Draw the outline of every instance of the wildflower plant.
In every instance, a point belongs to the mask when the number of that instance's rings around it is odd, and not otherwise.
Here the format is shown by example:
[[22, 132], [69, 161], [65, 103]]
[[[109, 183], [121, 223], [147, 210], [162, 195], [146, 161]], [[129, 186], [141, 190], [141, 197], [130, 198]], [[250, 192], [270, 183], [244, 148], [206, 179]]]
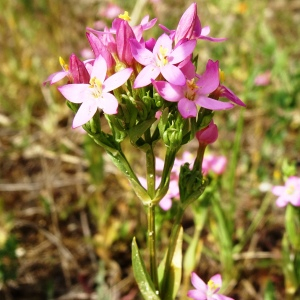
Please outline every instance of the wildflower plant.
[[[208, 37], [209, 27], [202, 27], [197, 12], [197, 6], [194, 2], [182, 16], [175, 30], [169, 30], [164, 25], [160, 25], [165, 32], [156, 39], [143, 40], [143, 31], [151, 29], [156, 24], [156, 19], [150, 20], [147, 15], [138, 26], [130, 26], [130, 18], [127, 12], [114, 19], [111, 28], [105, 28], [102, 32], [87, 27], [87, 38], [95, 57], [82, 62], [74, 53], [70, 57], [69, 67], [60, 59], [63, 70], [50, 75], [45, 82], [52, 84], [63, 79], [68, 79], [67, 83], [57, 88], [67, 100], [67, 104], [75, 114], [73, 128], [81, 126], [95, 142], [103, 148], [111, 158], [113, 162], [128, 179], [134, 191], [146, 209], [148, 221], [148, 251], [149, 263], [144, 261], [134, 237], [132, 244], [132, 254], [133, 272], [141, 293], [145, 299], [174, 299], [179, 289], [182, 270], [182, 232], [181, 221], [186, 208], [193, 203], [201, 203], [201, 197], [207, 185], [204, 174], [209, 167], [203, 168], [204, 153], [207, 146], [215, 141], [218, 136], [217, 126], [213, 122], [214, 111], [232, 109], [235, 105], [246, 106], [231, 90], [223, 85], [218, 61], [208, 60], [204, 74], [197, 74], [197, 57], [195, 50], [198, 39], [219, 42], [226, 39]], [[168, 202], [160, 206], [166, 208], [170, 207], [173, 197], [178, 199], [177, 212], [174, 218], [169, 244], [163, 260], [158, 264], [157, 257], [155, 208], [167, 196]], [[144, 183], [133, 169], [121, 146], [125, 139], [145, 155], [146, 178]], [[181, 147], [195, 138], [199, 139], [198, 150], [193, 162], [183, 161], [178, 173], [174, 177], [174, 165], [178, 164], [176, 156]], [[166, 148], [162, 166], [157, 166], [154, 150], [159, 140]], [[103, 129], [101, 125], [105, 120], [108, 124], [109, 131]], [[206, 292], [214, 294], [217, 290], [209, 286]], [[174, 183], [176, 177], [178, 189], [169, 189]], [[159, 179], [156, 173], [160, 170]], [[230, 102], [221, 101], [225, 98]], [[212, 296], [207, 299], [217, 299]]]
[[285, 278], [285, 291], [287, 299], [296, 297], [297, 292], [300, 288], [300, 177], [295, 176], [296, 169], [294, 165], [290, 165], [285, 161], [282, 168], [285, 179], [285, 184], [273, 186], [272, 191], [273, 194], [278, 197], [275, 203], [280, 208], [285, 208], [285, 233], [282, 242], [282, 266]]

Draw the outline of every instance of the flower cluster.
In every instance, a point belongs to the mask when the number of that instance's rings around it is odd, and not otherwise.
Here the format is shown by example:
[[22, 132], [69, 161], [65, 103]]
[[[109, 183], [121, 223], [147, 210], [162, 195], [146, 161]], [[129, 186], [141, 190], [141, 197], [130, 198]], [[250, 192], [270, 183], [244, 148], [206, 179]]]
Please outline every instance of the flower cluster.
[[290, 176], [286, 181], [284, 186], [274, 186], [272, 189], [272, 193], [277, 196], [278, 196], [276, 203], [277, 207], [284, 207], [288, 204], [290, 203], [291, 205], [300, 207], [300, 178], [295, 176]]
[[[60, 58], [62, 70], [51, 75], [43, 82], [52, 84], [64, 79], [68, 82], [57, 89], [67, 100], [67, 104], [75, 113], [73, 128], [82, 127], [97, 144], [103, 147], [114, 163], [127, 178], [137, 196], [148, 210], [148, 241], [150, 264], [150, 275], [144, 268], [135, 239], [132, 244], [133, 254], [132, 259], [133, 271], [145, 299], [157, 299], [158, 292], [162, 299], [169, 298], [175, 291], [177, 283], [169, 278], [173, 272], [174, 249], [179, 247], [181, 226], [179, 226], [185, 209], [192, 203], [199, 200], [209, 182], [204, 177], [210, 170], [220, 175], [226, 167], [226, 157], [204, 156], [205, 148], [218, 139], [218, 129], [213, 120], [214, 111], [231, 109], [235, 105], [246, 106], [228, 87], [223, 84], [224, 78], [219, 62], [210, 59], [201, 67], [204, 71], [201, 75], [196, 69], [198, 57], [195, 53], [198, 40], [221, 42], [224, 38], [209, 37], [210, 27], [203, 27], [197, 14], [197, 3], [192, 3], [182, 16], [175, 30], [159, 25], [163, 32], [158, 38], [144, 39], [144, 32], [156, 26], [157, 18], [151, 20], [146, 15], [138, 25], [132, 26], [129, 14], [126, 12], [113, 19], [111, 28], [104, 27], [102, 32], [94, 28], [87, 28], [86, 36], [91, 49], [86, 60], [81, 60], [74, 53], [69, 57], [69, 65]], [[162, 281], [159, 286], [155, 253], [155, 207], [159, 202], [164, 211], [171, 207], [173, 198], [179, 198], [180, 209], [176, 212], [175, 223], [173, 227], [170, 241], [165, 261]], [[207, 285], [193, 273], [192, 282], [196, 289], [187, 294], [194, 299], [231, 299], [217, 294], [222, 284], [221, 275], [214, 275]], [[121, 144], [125, 138], [145, 155], [146, 179], [139, 178], [124, 153]], [[175, 158], [181, 147], [196, 137], [199, 143], [196, 155], [184, 154], [181, 160]], [[155, 159], [155, 145], [165, 146], [164, 159], [160, 161]], [[118, 9], [112, 6], [109, 16], [105, 14], [107, 18], [112, 18]], [[108, 126], [102, 126], [106, 120]], [[93, 57], [89, 58], [92, 51]]]
[[[69, 66], [61, 59], [62, 71], [50, 75], [45, 82], [52, 84], [64, 78], [68, 78], [68, 84], [59, 87], [59, 91], [68, 101], [77, 104], [76, 115], [73, 122], [73, 128], [78, 127], [90, 121], [98, 110], [102, 111], [106, 115], [116, 115], [119, 119], [136, 118], [136, 120], [121, 122], [123, 130], [138, 124], [142, 113], [144, 119], [152, 116], [175, 103], [180, 114], [184, 119], [197, 117], [200, 107], [212, 110], [221, 110], [233, 108], [233, 103], [244, 107], [244, 104], [230, 89], [223, 85], [220, 79], [219, 62], [210, 60], [206, 63], [206, 68], [203, 74], [197, 74], [192, 59], [196, 44], [199, 39], [217, 42], [225, 40], [208, 36], [209, 27], [202, 27], [197, 12], [197, 6], [194, 2], [182, 16], [175, 31], [169, 30], [163, 25], [159, 25], [165, 32], [156, 39], [143, 40], [143, 32], [152, 28], [156, 24], [157, 19], [149, 20], [148, 16], [144, 17], [140, 24], [136, 26], [131, 26], [128, 13], [121, 14], [113, 20], [111, 28], [105, 28], [102, 32], [88, 27], [86, 35], [95, 58], [82, 61], [74, 54], [70, 55]], [[145, 100], [145, 96], [151, 96], [154, 100], [154, 94], [159, 95], [162, 99], [150, 103]], [[218, 99], [223, 97], [230, 100], [230, 102], [223, 102]], [[133, 114], [131, 110], [136, 110]]]

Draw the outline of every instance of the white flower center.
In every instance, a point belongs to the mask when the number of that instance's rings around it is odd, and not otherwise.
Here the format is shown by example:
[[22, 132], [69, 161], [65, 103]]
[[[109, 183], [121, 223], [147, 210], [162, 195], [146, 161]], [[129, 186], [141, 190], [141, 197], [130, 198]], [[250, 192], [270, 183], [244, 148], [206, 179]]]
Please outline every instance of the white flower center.
[[92, 93], [95, 98], [99, 98], [100, 97], [102, 93], [103, 85], [102, 83], [98, 78], [94, 77], [92, 79], [91, 77], [89, 84], [90, 82], [90, 88], [94, 89], [93, 90]]
[[168, 49], [163, 47], [164, 46], [160, 46], [159, 52], [157, 54], [157, 66], [161, 67], [166, 65], [167, 63], [168, 65], [168, 61], [167, 57], [168, 53]]

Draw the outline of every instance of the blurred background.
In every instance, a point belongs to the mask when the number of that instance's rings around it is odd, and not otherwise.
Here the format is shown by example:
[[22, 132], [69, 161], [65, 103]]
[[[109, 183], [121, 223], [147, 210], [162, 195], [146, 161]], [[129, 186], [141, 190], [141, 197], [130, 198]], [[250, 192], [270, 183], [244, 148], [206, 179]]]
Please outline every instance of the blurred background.
[[[104, 25], [110, 26], [112, 18], [127, 10], [136, 24], [147, 14], [170, 29], [175, 29], [182, 14], [193, 1], [171, 0], [116, 1], [74, 0], [11, 0], [0, 2], [0, 238], [0, 299], [140, 299], [131, 270], [130, 244], [134, 234], [143, 245], [146, 228], [144, 211], [126, 180], [114, 167], [103, 152], [82, 132], [71, 128], [73, 114], [56, 88], [42, 85], [48, 75], [61, 70], [58, 59], [59, 55], [67, 62], [71, 52], [84, 59], [91, 55], [85, 33], [88, 26], [102, 31]], [[220, 61], [220, 66], [225, 73], [226, 85], [246, 103], [246, 109], [237, 108], [215, 114], [215, 122], [220, 130], [220, 138], [209, 150], [228, 158], [228, 167], [222, 178], [222, 196], [225, 201], [234, 203], [235, 211], [233, 220], [237, 240], [241, 237], [265, 199], [270, 199], [265, 213], [247, 247], [254, 253], [254, 260], [237, 260], [239, 275], [230, 295], [236, 299], [263, 299], [264, 291], [270, 281], [273, 285], [275, 299], [283, 299], [283, 275], [280, 266], [280, 250], [283, 231], [284, 210], [276, 207], [270, 192], [270, 186], [282, 184], [282, 165], [286, 162], [300, 165], [300, 54], [299, 50], [300, 26], [300, 2], [296, 0], [226, 1], [204, 0], [196, 1], [202, 26], [211, 26], [210, 36], [227, 38], [227, 42], [217, 43], [199, 41], [197, 45], [199, 56], [198, 72], [202, 72], [209, 58]], [[213, 275], [218, 266], [206, 262], [204, 254], [198, 267], [206, 269], [203, 276]], [[184, 225], [187, 232], [192, 232], [193, 220], [187, 215]], [[158, 37], [163, 31], [156, 26], [145, 35]], [[167, 237], [170, 225], [166, 224], [161, 235]], [[268, 258], [256, 256], [261, 250], [270, 254]], [[167, 211], [164, 218], [168, 219]]]

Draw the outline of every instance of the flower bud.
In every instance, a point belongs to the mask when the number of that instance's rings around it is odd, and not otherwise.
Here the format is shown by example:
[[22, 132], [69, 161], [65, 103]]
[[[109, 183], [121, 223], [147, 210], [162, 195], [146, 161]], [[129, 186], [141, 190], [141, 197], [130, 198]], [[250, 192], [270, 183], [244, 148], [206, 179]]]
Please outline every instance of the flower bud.
[[134, 32], [126, 20], [121, 20], [116, 30], [116, 35], [117, 53], [120, 61], [124, 63], [128, 66], [132, 66], [133, 64], [134, 59], [131, 51], [130, 42], [129, 44], [130, 39], [135, 38]]
[[70, 57], [69, 62], [69, 71], [72, 77], [73, 81], [73, 83], [77, 84], [80, 83], [89, 83], [90, 77], [90, 76], [83, 62], [74, 54], [73, 53]]
[[175, 35], [175, 44], [177, 44], [180, 40], [185, 39], [189, 39], [192, 37], [197, 17], [197, 5], [196, 3], [192, 3], [182, 16], [178, 24]]
[[115, 66], [115, 61], [112, 56], [111, 54], [98, 37], [92, 33], [86, 33], [88, 40], [96, 58], [100, 55], [105, 59], [107, 66], [108, 70], [113, 70]]
[[218, 136], [218, 129], [217, 127], [212, 120], [206, 128], [202, 129], [196, 133], [196, 137], [198, 140], [200, 144], [202, 144], [206, 145], [214, 143], [217, 140]]

